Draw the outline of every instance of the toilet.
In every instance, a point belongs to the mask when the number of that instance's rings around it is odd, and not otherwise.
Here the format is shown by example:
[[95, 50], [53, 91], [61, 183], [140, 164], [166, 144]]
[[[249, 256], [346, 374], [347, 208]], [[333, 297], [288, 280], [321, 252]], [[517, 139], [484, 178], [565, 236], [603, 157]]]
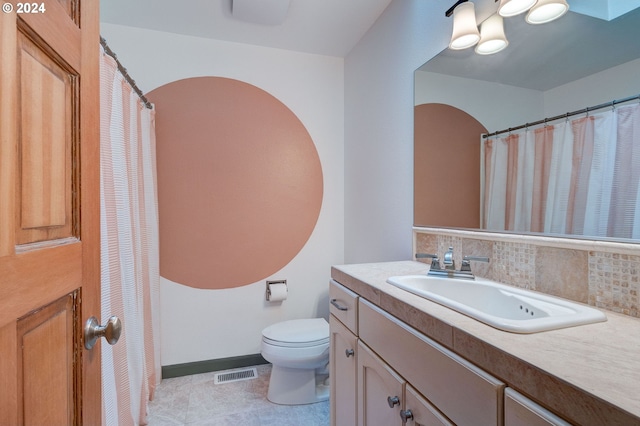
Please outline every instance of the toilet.
[[265, 328], [262, 333], [261, 355], [272, 364], [272, 368], [267, 397], [273, 403], [285, 405], [297, 405], [314, 403], [324, 401], [329, 398], [328, 364], [329, 360], [329, 324], [324, 318], [300, 319], [280, 322]]

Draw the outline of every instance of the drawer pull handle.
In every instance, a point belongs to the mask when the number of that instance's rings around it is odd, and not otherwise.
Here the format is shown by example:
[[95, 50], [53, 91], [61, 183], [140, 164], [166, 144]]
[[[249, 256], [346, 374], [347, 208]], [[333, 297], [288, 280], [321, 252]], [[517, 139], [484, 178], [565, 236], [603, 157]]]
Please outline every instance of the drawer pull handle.
[[411, 410], [403, 410], [405, 411], [400, 411], [400, 416], [403, 422], [404, 423], [405, 423], [409, 420], [412, 420], [414, 416]]
[[389, 396], [387, 399], [388, 404], [390, 408], [394, 408], [395, 405], [399, 405], [400, 403], [398, 396], [392, 396], [394, 397]]
[[354, 355], [355, 354], [354, 349], [346, 349], [345, 352], [345, 354], [347, 358]]
[[338, 310], [343, 311], [347, 311], [348, 309], [348, 307], [343, 306], [338, 303], [337, 300], [338, 299], [331, 299], [330, 303], [338, 309]]

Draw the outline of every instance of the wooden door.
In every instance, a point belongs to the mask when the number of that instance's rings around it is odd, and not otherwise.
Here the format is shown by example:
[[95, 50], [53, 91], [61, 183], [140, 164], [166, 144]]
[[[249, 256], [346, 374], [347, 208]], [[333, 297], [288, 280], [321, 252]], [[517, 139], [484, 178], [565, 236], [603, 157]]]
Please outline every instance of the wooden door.
[[357, 365], [357, 337], [346, 327], [332, 315], [330, 315], [330, 372], [331, 388], [330, 393], [331, 405], [331, 426], [355, 426], [357, 417], [357, 383], [356, 379]]
[[99, 425], [101, 421], [100, 352], [98, 345], [91, 351], [83, 350], [82, 324], [91, 315], [99, 316], [100, 259], [99, 254], [99, 48], [98, 1], [51, 0], [35, 3], [21, 3], [5, 0], [0, 18], [0, 382], [0, 424], [15, 425]]
[[376, 426], [380, 425], [391, 426], [395, 425], [399, 426], [403, 424], [400, 414], [404, 401], [403, 392], [405, 381], [392, 370], [388, 365], [361, 342], [358, 342], [358, 357], [357, 361], [358, 369], [357, 375], [358, 385], [357, 397], [358, 401], [358, 426]]

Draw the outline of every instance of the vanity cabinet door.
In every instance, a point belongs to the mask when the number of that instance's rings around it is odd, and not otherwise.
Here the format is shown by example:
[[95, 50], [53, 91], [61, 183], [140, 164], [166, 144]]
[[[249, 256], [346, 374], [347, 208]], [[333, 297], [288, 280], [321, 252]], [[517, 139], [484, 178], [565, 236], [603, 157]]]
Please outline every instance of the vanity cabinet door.
[[357, 364], [357, 337], [338, 320], [330, 314], [330, 381], [331, 385], [330, 394], [331, 426], [355, 426], [357, 417], [357, 400], [356, 396], [357, 388], [356, 374]]
[[505, 402], [504, 406], [505, 412], [505, 426], [570, 426], [570, 424], [531, 400], [511, 388], [507, 387], [505, 390]]
[[430, 403], [411, 386], [407, 383], [405, 391], [405, 410], [403, 411], [407, 426], [456, 426], [451, 422]]
[[399, 426], [403, 424], [400, 415], [404, 398], [403, 391], [405, 381], [399, 376], [364, 344], [359, 341], [358, 346], [358, 422], [358, 426]]

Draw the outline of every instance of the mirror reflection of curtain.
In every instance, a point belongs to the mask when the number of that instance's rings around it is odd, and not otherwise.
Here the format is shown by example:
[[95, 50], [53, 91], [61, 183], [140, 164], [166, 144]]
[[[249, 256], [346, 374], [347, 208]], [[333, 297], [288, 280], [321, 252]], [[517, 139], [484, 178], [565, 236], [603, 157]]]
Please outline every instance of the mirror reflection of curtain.
[[493, 230], [506, 230], [518, 232], [537, 232], [619, 238], [640, 238], [640, 104], [619, 107], [531, 130], [526, 128], [503, 137], [494, 136], [483, 141], [484, 161], [483, 228]]
[[122, 320], [123, 328], [120, 340], [113, 347], [102, 342], [103, 424], [108, 425], [147, 425], [147, 405], [160, 378], [159, 341], [159, 281], [158, 224], [155, 160], [155, 136], [154, 111], [144, 107], [136, 94], [118, 71], [115, 60], [103, 52], [100, 66], [101, 78], [101, 195], [101, 297], [103, 320], [113, 313]]

